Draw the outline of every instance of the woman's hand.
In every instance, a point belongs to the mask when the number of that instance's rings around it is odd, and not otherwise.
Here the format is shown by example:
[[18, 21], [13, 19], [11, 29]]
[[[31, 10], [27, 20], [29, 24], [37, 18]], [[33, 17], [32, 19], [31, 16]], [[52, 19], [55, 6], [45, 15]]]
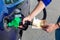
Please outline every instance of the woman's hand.
[[[31, 21], [33, 19], [29, 16], [28, 16], [24, 18], [22, 22], [23, 22], [24, 25], [26, 21]], [[23, 28], [21, 24], [19, 27], [19, 28]]]
[[23, 24], [27, 21], [31, 21], [33, 19], [29, 16], [25, 17], [23, 20]]

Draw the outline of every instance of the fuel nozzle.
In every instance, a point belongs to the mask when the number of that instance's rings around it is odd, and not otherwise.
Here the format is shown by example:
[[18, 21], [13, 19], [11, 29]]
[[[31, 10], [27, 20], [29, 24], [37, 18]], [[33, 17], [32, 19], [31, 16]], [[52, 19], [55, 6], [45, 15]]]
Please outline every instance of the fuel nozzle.
[[19, 24], [20, 22], [21, 24], [22, 19], [18, 17], [17, 17], [12, 20], [12, 21], [8, 23], [8, 27], [11, 27], [18, 28]]
[[14, 12], [11, 17], [12, 18], [14, 18], [8, 23], [8, 27], [13, 27], [17, 29], [20, 24], [21, 23], [23, 18], [24, 18], [24, 16], [21, 12], [21, 10], [17, 9], [16, 8]]
[[27, 30], [28, 26], [33, 24], [31, 23], [33, 22], [27, 21], [26, 20], [24, 25], [22, 22], [22, 27], [24, 27], [19, 29], [26, 30]]
[[8, 28], [6, 27], [11, 28], [12, 27], [18, 29], [18, 27], [22, 21], [22, 20], [24, 17], [24, 16], [21, 12], [21, 10], [17, 9], [15, 9], [15, 11], [6, 17], [4, 19], [4, 26], [6, 30]]

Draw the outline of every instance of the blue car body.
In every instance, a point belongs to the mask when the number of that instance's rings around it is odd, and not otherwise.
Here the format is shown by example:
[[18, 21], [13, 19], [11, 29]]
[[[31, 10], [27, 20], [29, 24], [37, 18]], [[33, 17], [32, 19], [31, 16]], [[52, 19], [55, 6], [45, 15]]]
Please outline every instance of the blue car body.
[[16, 6], [20, 3], [24, 1], [25, 0], [18, 0], [17, 2], [10, 4], [5, 4], [5, 1], [4, 0], [0, 0], [0, 29], [3, 29], [3, 18], [9, 14], [12, 13]]

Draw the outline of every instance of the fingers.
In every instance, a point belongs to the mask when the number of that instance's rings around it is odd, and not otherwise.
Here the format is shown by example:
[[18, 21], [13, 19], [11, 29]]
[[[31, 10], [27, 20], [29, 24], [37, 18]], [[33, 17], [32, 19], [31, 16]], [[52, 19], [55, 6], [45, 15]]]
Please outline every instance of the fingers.
[[24, 25], [26, 21], [29, 20], [27, 17], [23, 19], [23, 23]]
[[20, 29], [24, 27], [23, 26], [28, 19], [29, 18], [24, 18], [22, 22], [22, 25], [19, 26]]
[[49, 33], [53, 31], [54, 30], [53, 25], [54, 24], [49, 24], [47, 28], [45, 28], [45, 31]]
[[42, 25], [42, 29], [47, 32], [47, 30], [49, 26], [47, 25], [43, 26]]
[[19, 25], [19, 28], [23, 28], [22, 24], [20, 27]]
[[51, 32], [51, 28], [52, 28], [50, 24], [49, 24], [42, 26], [42, 29], [47, 32]]
[[53, 30], [49, 28], [45, 30], [47, 31], [46, 32], [50, 33], [50, 32], [54, 31]]
[[26, 21], [30, 21], [33, 20], [29, 17], [27, 17], [23, 19], [23, 23], [24, 25]]
[[23, 24], [24, 24], [26, 20], [24, 18], [23, 20]]

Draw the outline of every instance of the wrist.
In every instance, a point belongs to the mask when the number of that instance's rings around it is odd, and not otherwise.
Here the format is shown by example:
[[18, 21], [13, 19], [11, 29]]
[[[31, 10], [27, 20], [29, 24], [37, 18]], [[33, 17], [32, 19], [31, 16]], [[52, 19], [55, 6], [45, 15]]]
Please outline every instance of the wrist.
[[30, 15], [28, 17], [32, 20], [34, 17]]
[[60, 23], [57, 23], [57, 24], [60, 29]]
[[30, 22], [32, 19], [32, 17], [30, 15], [26, 17], [29, 19]]
[[59, 27], [59, 25], [57, 24], [55, 24], [57, 30]]

